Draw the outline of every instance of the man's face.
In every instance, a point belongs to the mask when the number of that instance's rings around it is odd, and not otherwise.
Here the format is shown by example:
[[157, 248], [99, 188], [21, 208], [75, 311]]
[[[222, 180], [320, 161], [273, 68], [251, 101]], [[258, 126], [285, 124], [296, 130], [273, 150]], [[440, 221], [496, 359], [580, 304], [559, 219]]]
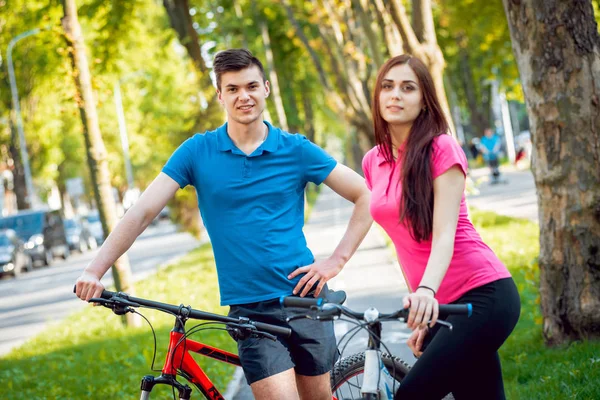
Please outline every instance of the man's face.
[[250, 124], [258, 119], [262, 119], [262, 114], [266, 105], [266, 99], [270, 93], [269, 82], [267, 81], [263, 83], [263, 79], [258, 67], [254, 65], [239, 71], [226, 72], [221, 75], [221, 87], [217, 91], [219, 101], [224, 106], [229, 118], [241, 124]]

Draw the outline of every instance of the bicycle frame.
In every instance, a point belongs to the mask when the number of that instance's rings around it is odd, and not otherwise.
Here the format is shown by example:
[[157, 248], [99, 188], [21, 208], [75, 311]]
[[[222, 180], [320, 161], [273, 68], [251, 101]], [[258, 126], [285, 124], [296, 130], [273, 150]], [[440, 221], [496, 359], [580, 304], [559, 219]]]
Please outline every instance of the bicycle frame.
[[195, 385], [206, 398], [212, 400], [224, 400], [222, 395], [199, 365], [190, 354], [191, 352], [223, 362], [237, 366], [241, 366], [239, 357], [232, 353], [186, 338], [183, 324], [178, 318], [174, 328], [170, 333], [170, 340], [167, 355], [162, 369], [162, 373], [158, 378], [150, 375], [143, 377], [141, 385], [141, 400], [148, 399], [151, 391], [156, 384], [165, 384], [170, 385], [178, 389], [180, 399], [189, 399], [191, 394], [191, 388], [178, 382], [175, 378], [178, 370], [190, 383]]

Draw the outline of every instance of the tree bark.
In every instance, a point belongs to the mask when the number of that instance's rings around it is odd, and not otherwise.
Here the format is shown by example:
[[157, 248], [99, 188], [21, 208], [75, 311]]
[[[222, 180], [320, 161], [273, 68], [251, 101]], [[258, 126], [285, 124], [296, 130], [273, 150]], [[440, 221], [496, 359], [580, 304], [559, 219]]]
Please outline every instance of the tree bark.
[[541, 306], [544, 320], [543, 331], [547, 343], [551, 345], [586, 338], [600, 338], [600, 218], [600, 39], [590, 1], [576, 0], [502, 0], [509, 24], [513, 47], [523, 84], [534, 148], [532, 167], [538, 195], [540, 230], [540, 254], [539, 258]]
[[[64, 17], [62, 21], [66, 40], [70, 48], [70, 53], [77, 92], [77, 100], [83, 125], [83, 132], [86, 145], [86, 150], [92, 183], [101, 221], [105, 235], [111, 232], [117, 221], [116, 209], [112, 191], [106, 150], [100, 130], [89, 68], [86, 53], [84, 40], [78, 18], [75, 0], [63, 0]], [[134, 295], [133, 281], [128, 258], [125, 253], [115, 263], [112, 267], [114, 281], [117, 291], [124, 291]], [[134, 326], [140, 325], [140, 318], [135, 314], [127, 313], [126, 324]]]

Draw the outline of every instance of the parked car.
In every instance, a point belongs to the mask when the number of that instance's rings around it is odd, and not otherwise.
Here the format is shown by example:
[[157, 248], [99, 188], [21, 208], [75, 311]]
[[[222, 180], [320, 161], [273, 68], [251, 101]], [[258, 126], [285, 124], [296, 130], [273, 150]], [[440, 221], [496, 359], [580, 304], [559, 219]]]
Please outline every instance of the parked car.
[[94, 210], [87, 215], [86, 219], [88, 226], [88, 228], [94, 238], [95, 238], [98, 245], [103, 243], [104, 239], [104, 234], [98, 211]]
[[15, 277], [19, 275], [23, 272], [32, 270], [32, 261], [28, 254], [25, 252], [24, 243], [13, 230], [8, 229], [0, 231], [0, 275], [10, 274]]
[[50, 265], [55, 257], [59, 256], [65, 259], [69, 257], [70, 252], [61, 215], [59, 211], [39, 210], [28, 210], [6, 217], [0, 218], [0, 229], [12, 229], [24, 241], [24, 245], [26, 252], [34, 262], [39, 261], [46, 265]]
[[97, 241], [90, 231], [87, 220], [81, 221], [75, 218], [64, 219], [64, 226], [68, 244], [71, 251], [75, 250], [81, 253], [87, 250], [94, 249], [97, 247]]

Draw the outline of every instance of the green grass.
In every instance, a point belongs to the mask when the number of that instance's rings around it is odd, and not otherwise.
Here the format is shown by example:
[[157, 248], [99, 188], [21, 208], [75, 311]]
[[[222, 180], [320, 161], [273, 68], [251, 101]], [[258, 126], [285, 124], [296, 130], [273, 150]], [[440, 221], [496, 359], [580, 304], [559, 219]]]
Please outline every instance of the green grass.
[[[115, 399], [138, 398], [140, 379], [146, 374], [155, 374], [150, 369], [153, 352], [153, 336], [147, 324], [137, 329], [124, 329], [119, 318], [106, 308], [90, 306], [57, 325], [53, 326], [26, 344], [0, 359], [0, 399]], [[175, 304], [189, 304], [198, 309], [224, 314], [226, 309], [218, 305], [218, 288], [211, 246], [205, 245], [189, 254], [177, 263], [161, 270], [154, 276], [136, 284], [137, 296]], [[143, 309], [142, 313], [152, 322], [157, 334], [158, 350], [155, 368], [160, 369], [164, 360], [169, 334], [175, 319], [161, 312]], [[196, 357], [216, 386], [224, 392], [233, 372], [233, 366], [200, 357]], [[206, 331], [191, 337], [207, 344], [237, 353], [235, 342], [224, 331]], [[171, 398], [171, 390], [158, 385], [153, 392], [153, 398]], [[188, 321], [187, 328], [193, 327], [195, 321]], [[201, 396], [196, 390], [193, 395], [197, 398]]]
[[471, 215], [474, 224], [486, 243], [493, 249], [510, 270], [517, 285], [522, 301], [521, 317], [513, 333], [500, 350], [507, 398], [528, 400], [539, 399], [600, 399], [600, 342], [577, 342], [567, 346], [549, 348], [544, 345], [542, 333], [542, 319], [539, 304], [539, 272], [537, 262], [539, 251], [539, 233], [537, 224], [528, 221], [501, 216], [490, 212], [472, 211]]

